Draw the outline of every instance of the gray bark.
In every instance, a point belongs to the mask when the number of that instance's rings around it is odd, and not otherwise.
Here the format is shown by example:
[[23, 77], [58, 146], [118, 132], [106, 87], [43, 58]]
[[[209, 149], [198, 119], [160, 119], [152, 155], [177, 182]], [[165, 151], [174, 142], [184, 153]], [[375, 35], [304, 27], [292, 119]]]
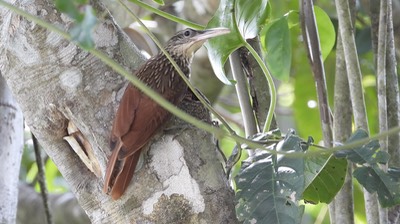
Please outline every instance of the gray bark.
[[17, 189], [23, 146], [23, 120], [22, 113], [17, 103], [13, 97], [10, 90], [0, 72], [0, 162], [0, 208], [0, 223], [15, 223], [16, 217], [16, 210], [18, 198], [18, 187]]
[[[334, 94], [334, 109], [333, 132], [333, 138], [334, 142], [345, 142], [351, 133], [352, 127], [352, 111], [348, 81], [345, 61], [343, 52], [343, 48], [340, 36], [337, 37], [336, 57], [335, 87]], [[352, 174], [352, 164], [348, 163], [347, 172], [345, 182], [342, 188], [336, 196], [334, 200], [330, 205], [330, 219], [332, 224], [349, 224], [354, 223], [353, 191]]]
[[[348, 0], [335, 0], [338, 15], [340, 31], [340, 35], [342, 39], [343, 46], [346, 63], [346, 68], [348, 76], [350, 93], [355, 124], [356, 128], [361, 128], [369, 133], [368, 123], [362, 86], [361, 85], [361, 72], [354, 39], [354, 29], [352, 23], [350, 10]], [[368, 223], [372, 224], [379, 223], [378, 203], [376, 194], [370, 194], [368, 191], [364, 189], [364, 197], [367, 220]]]
[[[161, 134], [155, 138], [144, 158], [142, 168], [136, 172], [127, 190], [120, 200], [114, 201], [102, 192], [104, 173], [108, 156], [111, 154], [108, 145], [108, 138], [113, 117], [125, 86], [125, 80], [95, 57], [57, 35], [21, 17], [4, 10], [1, 16], [3, 21], [9, 21], [2, 24], [1, 40], [6, 40], [0, 60], [5, 77], [22, 108], [27, 123], [49, 156], [55, 163], [70, 186], [78, 201], [93, 223], [235, 223], [233, 196], [226, 182], [223, 170], [215, 155], [215, 147], [209, 134], [192, 127], [181, 130], [188, 125], [175, 120], [169, 124], [175, 127], [171, 132]], [[95, 4], [97, 15], [103, 15], [102, 20], [94, 30], [94, 40], [97, 48], [131, 71], [143, 61], [136, 48], [121, 31], [105, 9]], [[68, 121], [74, 123], [91, 145], [95, 157], [92, 162], [99, 165], [103, 178], [95, 177], [63, 139], [67, 134], [66, 130]], [[19, 7], [52, 23], [62, 27], [70, 27], [72, 22], [54, 8], [53, 1], [36, 0], [38, 1], [18, 2]], [[202, 109], [197, 104], [184, 107], [195, 113]]]

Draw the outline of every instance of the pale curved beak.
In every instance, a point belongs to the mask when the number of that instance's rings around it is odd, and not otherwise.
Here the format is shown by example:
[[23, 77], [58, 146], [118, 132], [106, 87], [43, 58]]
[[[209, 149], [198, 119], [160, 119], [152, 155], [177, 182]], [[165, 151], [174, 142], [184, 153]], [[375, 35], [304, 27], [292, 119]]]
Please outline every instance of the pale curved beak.
[[219, 28], [213, 28], [200, 31], [196, 31], [199, 33], [196, 36], [192, 37], [192, 41], [196, 42], [199, 41], [204, 41], [211, 38], [218, 36], [224, 35], [230, 33], [230, 30], [226, 28], [222, 27], [217, 27]]

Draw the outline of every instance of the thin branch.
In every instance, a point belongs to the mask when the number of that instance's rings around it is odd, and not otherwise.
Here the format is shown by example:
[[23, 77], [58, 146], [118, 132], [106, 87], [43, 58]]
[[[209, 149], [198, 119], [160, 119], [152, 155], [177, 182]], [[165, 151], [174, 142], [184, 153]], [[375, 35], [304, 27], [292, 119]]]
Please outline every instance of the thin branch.
[[229, 59], [233, 77], [236, 82], [235, 86], [241, 110], [244, 123], [245, 131], [246, 136], [251, 136], [257, 133], [257, 128], [253, 111], [249, 95], [248, 86], [247, 80], [243, 71], [241, 64], [238, 50], [229, 55]]
[[[377, 56], [375, 57], [377, 60], [377, 88], [378, 102], [379, 124], [379, 131], [382, 132], [388, 129], [387, 111], [387, 107], [386, 80], [386, 62], [387, 40], [387, 16], [388, 0], [381, 0], [380, 3], [379, 29], [378, 34], [378, 41]], [[388, 210], [379, 206], [379, 215], [380, 223], [388, 223]], [[379, 140], [381, 150], [388, 152], [388, 137]], [[387, 169], [387, 165], [380, 165], [385, 169]]]
[[322, 58], [319, 38], [314, 13], [313, 6], [313, 2], [310, 0], [302, 0], [302, 6], [300, 11], [302, 23], [302, 32], [305, 45], [307, 50], [309, 61], [312, 66], [312, 70], [314, 75], [314, 79], [316, 83], [318, 102], [324, 139], [324, 145], [328, 147], [332, 146], [332, 119], [331, 112], [329, 107], [327, 90], [325, 72]]
[[49, 202], [47, 186], [45, 176], [44, 166], [40, 151], [40, 147], [37, 138], [32, 134], [31, 134], [33, 142], [33, 144], [38, 170], [38, 182], [41, 190], [41, 194], [43, 202], [45, 213], [46, 218], [48, 224], [52, 224], [53, 222], [52, 217], [49, 206]]
[[[229, 58], [232, 74], [236, 82], [235, 86], [241, 111], [244, 124], [246, 138], [247, 137], [251, 136], [257, 133], [257, 127], [254, 114], [251, 103], [249, 95], [248, 87], [248, 83], [244, 73], [240, 59], [239, 51], [237, 50], [231, 54]], [[250, 157], [254, 155], [253, 150], [247, 150]], [[239, 144], [237, 142], [238, 150], [242, 150]]]
[[[379, 122], [379, 131], [381, 132], [386, 131], [388, 126], [387, 121], [387, 113], [386, 90], [386, 62], [387, 40], [387, 0], [381, 0], [380, 11], [379, 25], [378, 38], [377, 61], [377, 86], [378, 100]], [[387, 139], [380, 139], [380, 146], [382, 150], [387, 151]]]
[[[387, 35], [386, 68], [387, 97], [388, 129], [400, 125], [400, 102], [399, 87], [397, 71], [396, 52], [394, 41], [394, 37], [392, 7], [392, 1], [388, 1], [387, 18], [388, 31]], [[389, 135], [388, 150], [391, 157], [389, 161], [389, 166], [398, 166], [400, 163], [400, 135], [394, 135], [390, 136]]]
[[[396, 51], [394, 43], [393, 18], [393, 14], [392, 1], [388, 1], [387, 6], [387, 29], [386, 72], [387, 86], [386, 84], [387, 104], [387, 110], [388, 128], [399, 126], [400, 122], [400, 103], [399, 86], [397, 72]], [[388, 137], [388, 150], [391, 157], [389, 161], [389, 166], [397, 166], [400, 162], [400, 135], [393, 135]], [[389, 208], [388, 215], [388, 223], [396, 223], [399, 222], [395, 220], [396, 215], [400, 211], [399, 206], [392, 207], [394, 208]]]

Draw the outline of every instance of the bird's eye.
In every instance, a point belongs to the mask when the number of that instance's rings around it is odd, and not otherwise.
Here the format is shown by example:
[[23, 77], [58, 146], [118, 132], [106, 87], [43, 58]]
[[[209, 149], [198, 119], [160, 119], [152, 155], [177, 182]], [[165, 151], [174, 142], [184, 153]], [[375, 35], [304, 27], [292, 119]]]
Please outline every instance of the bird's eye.
[[190, 30], [186, 30], [184, 33], [185, 38], [186, 37], [189, 37], [191, 34]]

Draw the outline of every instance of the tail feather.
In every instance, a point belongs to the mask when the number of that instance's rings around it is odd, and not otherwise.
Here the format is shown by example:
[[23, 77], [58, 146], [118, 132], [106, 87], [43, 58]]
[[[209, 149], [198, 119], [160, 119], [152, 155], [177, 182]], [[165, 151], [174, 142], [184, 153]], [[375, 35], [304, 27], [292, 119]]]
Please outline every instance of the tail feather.
[[[108, 193], [109, 192], [109, 188], [112, 187], [112, 181], [111, 179], [113, 175], [113, 173], [115, 173], [116, 164], [118, 159], [118, 155], [120, 150], [122, 146], [122, 143], [119, 139], [118, 143], [112, 151], [112, 154], [107, 164], [106, 172], [105, 177], [105, 182], [103, 187], [103, 191], [104, 193]], [[118, 165], [117, 167], [119, 167]]]
[[124, 160], [122, 169], [116, 177], [115, 180], [113, 187], [112, 185], [111, 193], [111, 197], [115, 200], [119, 199], [124, 192], [125, 192], [127, 187], [128, 187], [131, 180], [135, 171], [136, 166], [140, 157], [141, 149], [140, 149], [130, 156], [126, 157]]

